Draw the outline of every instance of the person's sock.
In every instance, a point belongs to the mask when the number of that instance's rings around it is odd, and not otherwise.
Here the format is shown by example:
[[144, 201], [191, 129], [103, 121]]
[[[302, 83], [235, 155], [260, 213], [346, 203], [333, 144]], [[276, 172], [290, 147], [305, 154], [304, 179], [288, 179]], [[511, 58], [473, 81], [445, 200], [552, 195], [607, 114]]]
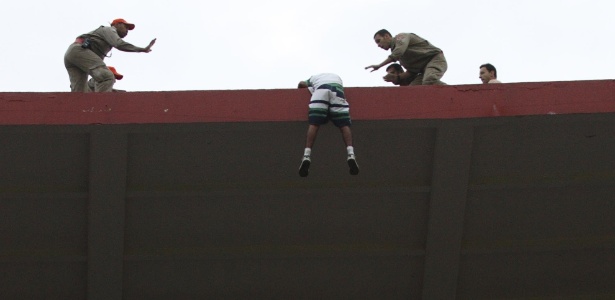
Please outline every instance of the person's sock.
[[348, 145], [347, 150], [348, 155], [354, 155], [354, 151], [353, 146], [349, 146]]

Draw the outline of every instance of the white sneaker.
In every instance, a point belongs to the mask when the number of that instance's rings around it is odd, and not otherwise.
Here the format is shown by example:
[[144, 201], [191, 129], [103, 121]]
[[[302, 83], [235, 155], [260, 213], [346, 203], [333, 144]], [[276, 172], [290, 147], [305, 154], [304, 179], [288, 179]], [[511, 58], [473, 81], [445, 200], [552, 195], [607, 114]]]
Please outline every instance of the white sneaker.
[[307, 177], [309, 172], [309, 168], [311, 163], [311, 160], [309, 155], [304, 155], [299, 170], [299, 175], [302, 177]]
[[354, 154], [348, 154], [347, 161], [349, 167], [349, 171], [351, 175], [357, 175], [359, 172], [359, 167], [357, 161], [356, 163], [356, 158]]

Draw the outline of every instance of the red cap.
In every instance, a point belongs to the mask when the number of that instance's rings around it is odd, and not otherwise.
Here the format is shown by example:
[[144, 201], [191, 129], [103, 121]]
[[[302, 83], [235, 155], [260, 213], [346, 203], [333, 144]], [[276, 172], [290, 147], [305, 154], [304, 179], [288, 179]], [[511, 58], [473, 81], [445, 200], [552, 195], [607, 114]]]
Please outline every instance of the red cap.
[[112, 21], [111, 25], [115, 25], [121, 23], [125, 24], [126, 25], [128, 30], [133, 30], [135, 27], [135, 25], [131, 23], [129, 23], [125, 20], [121, 18], [119, 18]]
[[108, 68], [114, 75], [114, 76], [117, 80], [121, 80], [123, 77], [123, 75], [118, 73], [114, 67], [110, 66], [108, 66]]

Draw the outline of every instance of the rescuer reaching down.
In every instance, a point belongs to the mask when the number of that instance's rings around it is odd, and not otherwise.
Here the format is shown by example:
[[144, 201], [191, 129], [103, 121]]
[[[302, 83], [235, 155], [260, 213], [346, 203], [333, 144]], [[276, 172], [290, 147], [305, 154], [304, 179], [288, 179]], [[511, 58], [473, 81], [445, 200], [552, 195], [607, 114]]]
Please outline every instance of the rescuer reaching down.
[[[445, 83], [440, 80], [447, 69], [447, 63], [442, 50], [434, 46], [428, 41], [413, 33], [401, 33], [393, 37], [387, 30], [383, 29], [377, 32], [374, 36], [374, 40], [377, 46], [385, 50], [391, 50], [391, 54], [382, 63], [365, 67], [365, 69], [372, 69], [372, 73], [382, 67], [397, 61], [403, 66], [406, 71], [400, 74], [401, 80], [407, 81], [412, 78], [413, 85], [444, 85]], [[398, 77], [393, 75], [388, 74], [384, 77], [384, 81], [391, 82]]]

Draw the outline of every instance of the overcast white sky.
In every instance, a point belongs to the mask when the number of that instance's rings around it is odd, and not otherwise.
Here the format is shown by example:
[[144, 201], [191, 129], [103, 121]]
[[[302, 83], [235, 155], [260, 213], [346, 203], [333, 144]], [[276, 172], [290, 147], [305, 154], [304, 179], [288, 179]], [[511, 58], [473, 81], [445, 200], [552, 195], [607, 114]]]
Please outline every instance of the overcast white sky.
[[69, 90], [69, 80], [63, 64], [63, 56], [69, 44], [79, 35], [120, 17], [137, 25], [124, 40], [144, 48], [153, 37], [158, 39], [151, 53], [127, 53], [114, 49], [105, 62], [126, 76], [114, 87], [131, 91], [149, 91], [295, 88], [297, 82], [317, 73], [330, 72], [340, 74], [346, 87], [391, 85], [381, 80], [385, 69], [371, 73], [363, 67], [382, 62], [389, 53], [377, 47], [373, 40], [374, 32], [384, 28], [393, 33], [414, 32], [444, 50], [449, 67], [442, 80], [450, 84], [478, 84], [478, 65], [489, 62], [497, 66], [499, 79], [504, 82], [560, 81], [606, 79], [615, 79], [615, 1], [611, 0], [439, 0], [310, 0], [306, 1], [276, 0], [259, 1], [249, 0], [204, 1], [186, 0], [163, 1], [157, 0], [122, 1], [108, 0], [97, 2], [78, 0], [20, 0], [4, 3], [0, 11], [2, 45], [0, 49], [0, 92], [25, 91], [45, 92]]

